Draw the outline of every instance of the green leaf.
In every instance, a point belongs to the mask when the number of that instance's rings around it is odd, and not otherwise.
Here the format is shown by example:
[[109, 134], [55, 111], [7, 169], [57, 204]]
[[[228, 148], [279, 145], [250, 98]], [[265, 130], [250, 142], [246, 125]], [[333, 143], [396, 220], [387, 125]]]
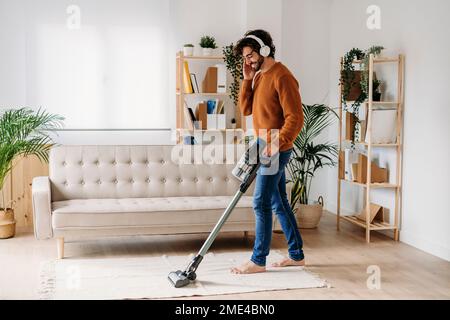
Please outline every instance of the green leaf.
[[293, 154], [286, 168], [289, 178], [293, 183], [293, 188], [291, 192], [291, 206], [293, 209], [297, 202], [307, 204], [312, 180], [317, 170], [326, 166], [334, 166], [336, 163], [335, 159], [338, 153], [337, 145], [328, 142], [324, 143], [315, 144], [313, 140], [318, 138], [338, 117], [335, 111], [326, 105], [320, 104], [309, 105], [303, 104], [304, 125], [301, 131], [294, 141]]
[[[41, 162], [48, 162], [48, 155], [51, 148], [54, 144], [50, 135], [53, 131], [62, 127], [64, 118], [58, 115], [50, 114], [40, 108], [36, 112], [28, 108], [20, 108], [16, 109], [9, 109], [0, 113], [0, 190], [4, 185], [6, 177], [11, 170], [13, 162], [18, 156], [36, 155]], [[5, 201], [2, 199], [3, 206]]]

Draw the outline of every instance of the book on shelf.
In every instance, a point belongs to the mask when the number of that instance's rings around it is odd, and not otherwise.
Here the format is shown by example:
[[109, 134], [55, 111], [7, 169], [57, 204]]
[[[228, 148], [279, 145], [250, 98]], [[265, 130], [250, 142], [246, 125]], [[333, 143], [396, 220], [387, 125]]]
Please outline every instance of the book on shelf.
[[190, 77], [193, 89], [193, 93], [200, 93], [196, 76], [194, 73], [190, 73]]
[[193, 86], [191, 80], [189, 69], [189, 66], [187, 61], [184, 61], [184, 66], [183, 64], [184, 70], [183, 74], [184, 92], [188, 94], [193, 93]]
[[189, 107], [185, 100], [185, 122], [186, 126], [189, 130], [198, 129], [199, 129], [199, 125], [195, 115], [191, 107]]
[[199, 124], [199, 129], [207, 129], [207, 106], [206, 102], [202, 101], [198, 104], [197, 109], [195, 115], [196, 113], [196, 120], [197, 118], [200, 123]]
[[223, 114], [224, 112], [224, 101], [220, 100], [218, 100], [217, 103], [217, 107], [216, 109], [218, 114]]
[[358, 153], [355, 151], [350, 149], [346, 149], [344, 152], [344, 179], [350, 181], [352, 181], [356, 178], [352, 175], [352, 172], [354, 168], [352, 168], [352, 164], [357, 163], [358, 163]]
[[223, 100], [215, 99], [211, 99], [207, 101], [207, 105], [209, 106], [208, 110], [209, 114], [223, 114], [224, 112], [224, 102]]
[[185, 107], [184, 110], [184, 122], [185, 128], [187, 128], [189, 130], [193, 130], [194, 128], [192, 121], [191, 121], [189, 112], [187, 107]]

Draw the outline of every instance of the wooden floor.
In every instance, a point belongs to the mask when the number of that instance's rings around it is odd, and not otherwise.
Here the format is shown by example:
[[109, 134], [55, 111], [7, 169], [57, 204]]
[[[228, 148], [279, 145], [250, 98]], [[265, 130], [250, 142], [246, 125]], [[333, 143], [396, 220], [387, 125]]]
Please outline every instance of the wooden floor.
[[[450, 263], [402, 243], [395, 242], [381, 234], [373, 233], [372, 243], [366, 245], [364, 230], [343, 221], [341, 231], [336, 231], [334, 215], [325, 214], [317, 230], [301, 230], [304, 241], [304, 247], [308, 268], [330, 282], [332, 288], [288, 290], [193, 298], [196, 299], [375, 299], [450, 299]], [[31, 232], [19, 231], [14, 239], [0, 240], [0, 299], [37, 299], [36, 295], [40, 262], [56, 258], [56, 240], [36, 241]], [[197, 235], [157, 236], [134, 237], [79, 241], [66, 244], [66, 254], [67, 259], [80, 257], [96, 259], [107, 257], [128, 257], [195, 253], [201, 246], [207, 235]], [[223, 233], [218, 237], [211, 250], [217, 252], [227, 252], [248, 250], [250, 255], [253, 243], [252, 233], [245, 240], [242, 233]], [[368, 273], [367, 268], [372, 265], [379, 266], [381, 273], [381, 288], [369, 290], [367, 286]], [[283, 234], [273, 234], [272, 248], [286, 251], [286, 243]], [[198, 274], [201, 278], [201, 265]]]

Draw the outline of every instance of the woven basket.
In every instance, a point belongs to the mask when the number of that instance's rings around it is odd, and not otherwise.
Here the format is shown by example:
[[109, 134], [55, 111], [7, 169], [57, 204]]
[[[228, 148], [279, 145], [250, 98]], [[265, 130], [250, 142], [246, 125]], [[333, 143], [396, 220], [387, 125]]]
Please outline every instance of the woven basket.
[[296, 213], [296, 217], [297, 223], [299, 228], [304, 229], [309, 229], [316, 228], [320, 221], [323, 211], [323, 199], [321, 195], [318, 199], [317, 203], [310, 205], [299, 204], [296, 208], [297, 208]]
[[9, 238], [14, 237], [15, 233], [15, 230], [16, 222], [14, 219], [14, 211], [11, 209], [6, 209], [6, 213], [3, 209], [1, 210], [0, 211], [0, 239], [5, 239]]

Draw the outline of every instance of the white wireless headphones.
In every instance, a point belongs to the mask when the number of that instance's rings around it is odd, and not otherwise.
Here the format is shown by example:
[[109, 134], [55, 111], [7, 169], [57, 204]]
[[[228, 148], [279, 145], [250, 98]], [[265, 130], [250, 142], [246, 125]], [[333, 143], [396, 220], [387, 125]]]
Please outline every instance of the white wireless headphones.
[[249, 35], [244, 38], [250, 38], [255, 40], [259, 43], [261, 48], [260, 47], [259, 54], [264, 57], [268, 57], [269, 56], [271, 52], [271, 48], [269, 46], [265, 45], [263, 41], [259, 38], [253, 35]]

